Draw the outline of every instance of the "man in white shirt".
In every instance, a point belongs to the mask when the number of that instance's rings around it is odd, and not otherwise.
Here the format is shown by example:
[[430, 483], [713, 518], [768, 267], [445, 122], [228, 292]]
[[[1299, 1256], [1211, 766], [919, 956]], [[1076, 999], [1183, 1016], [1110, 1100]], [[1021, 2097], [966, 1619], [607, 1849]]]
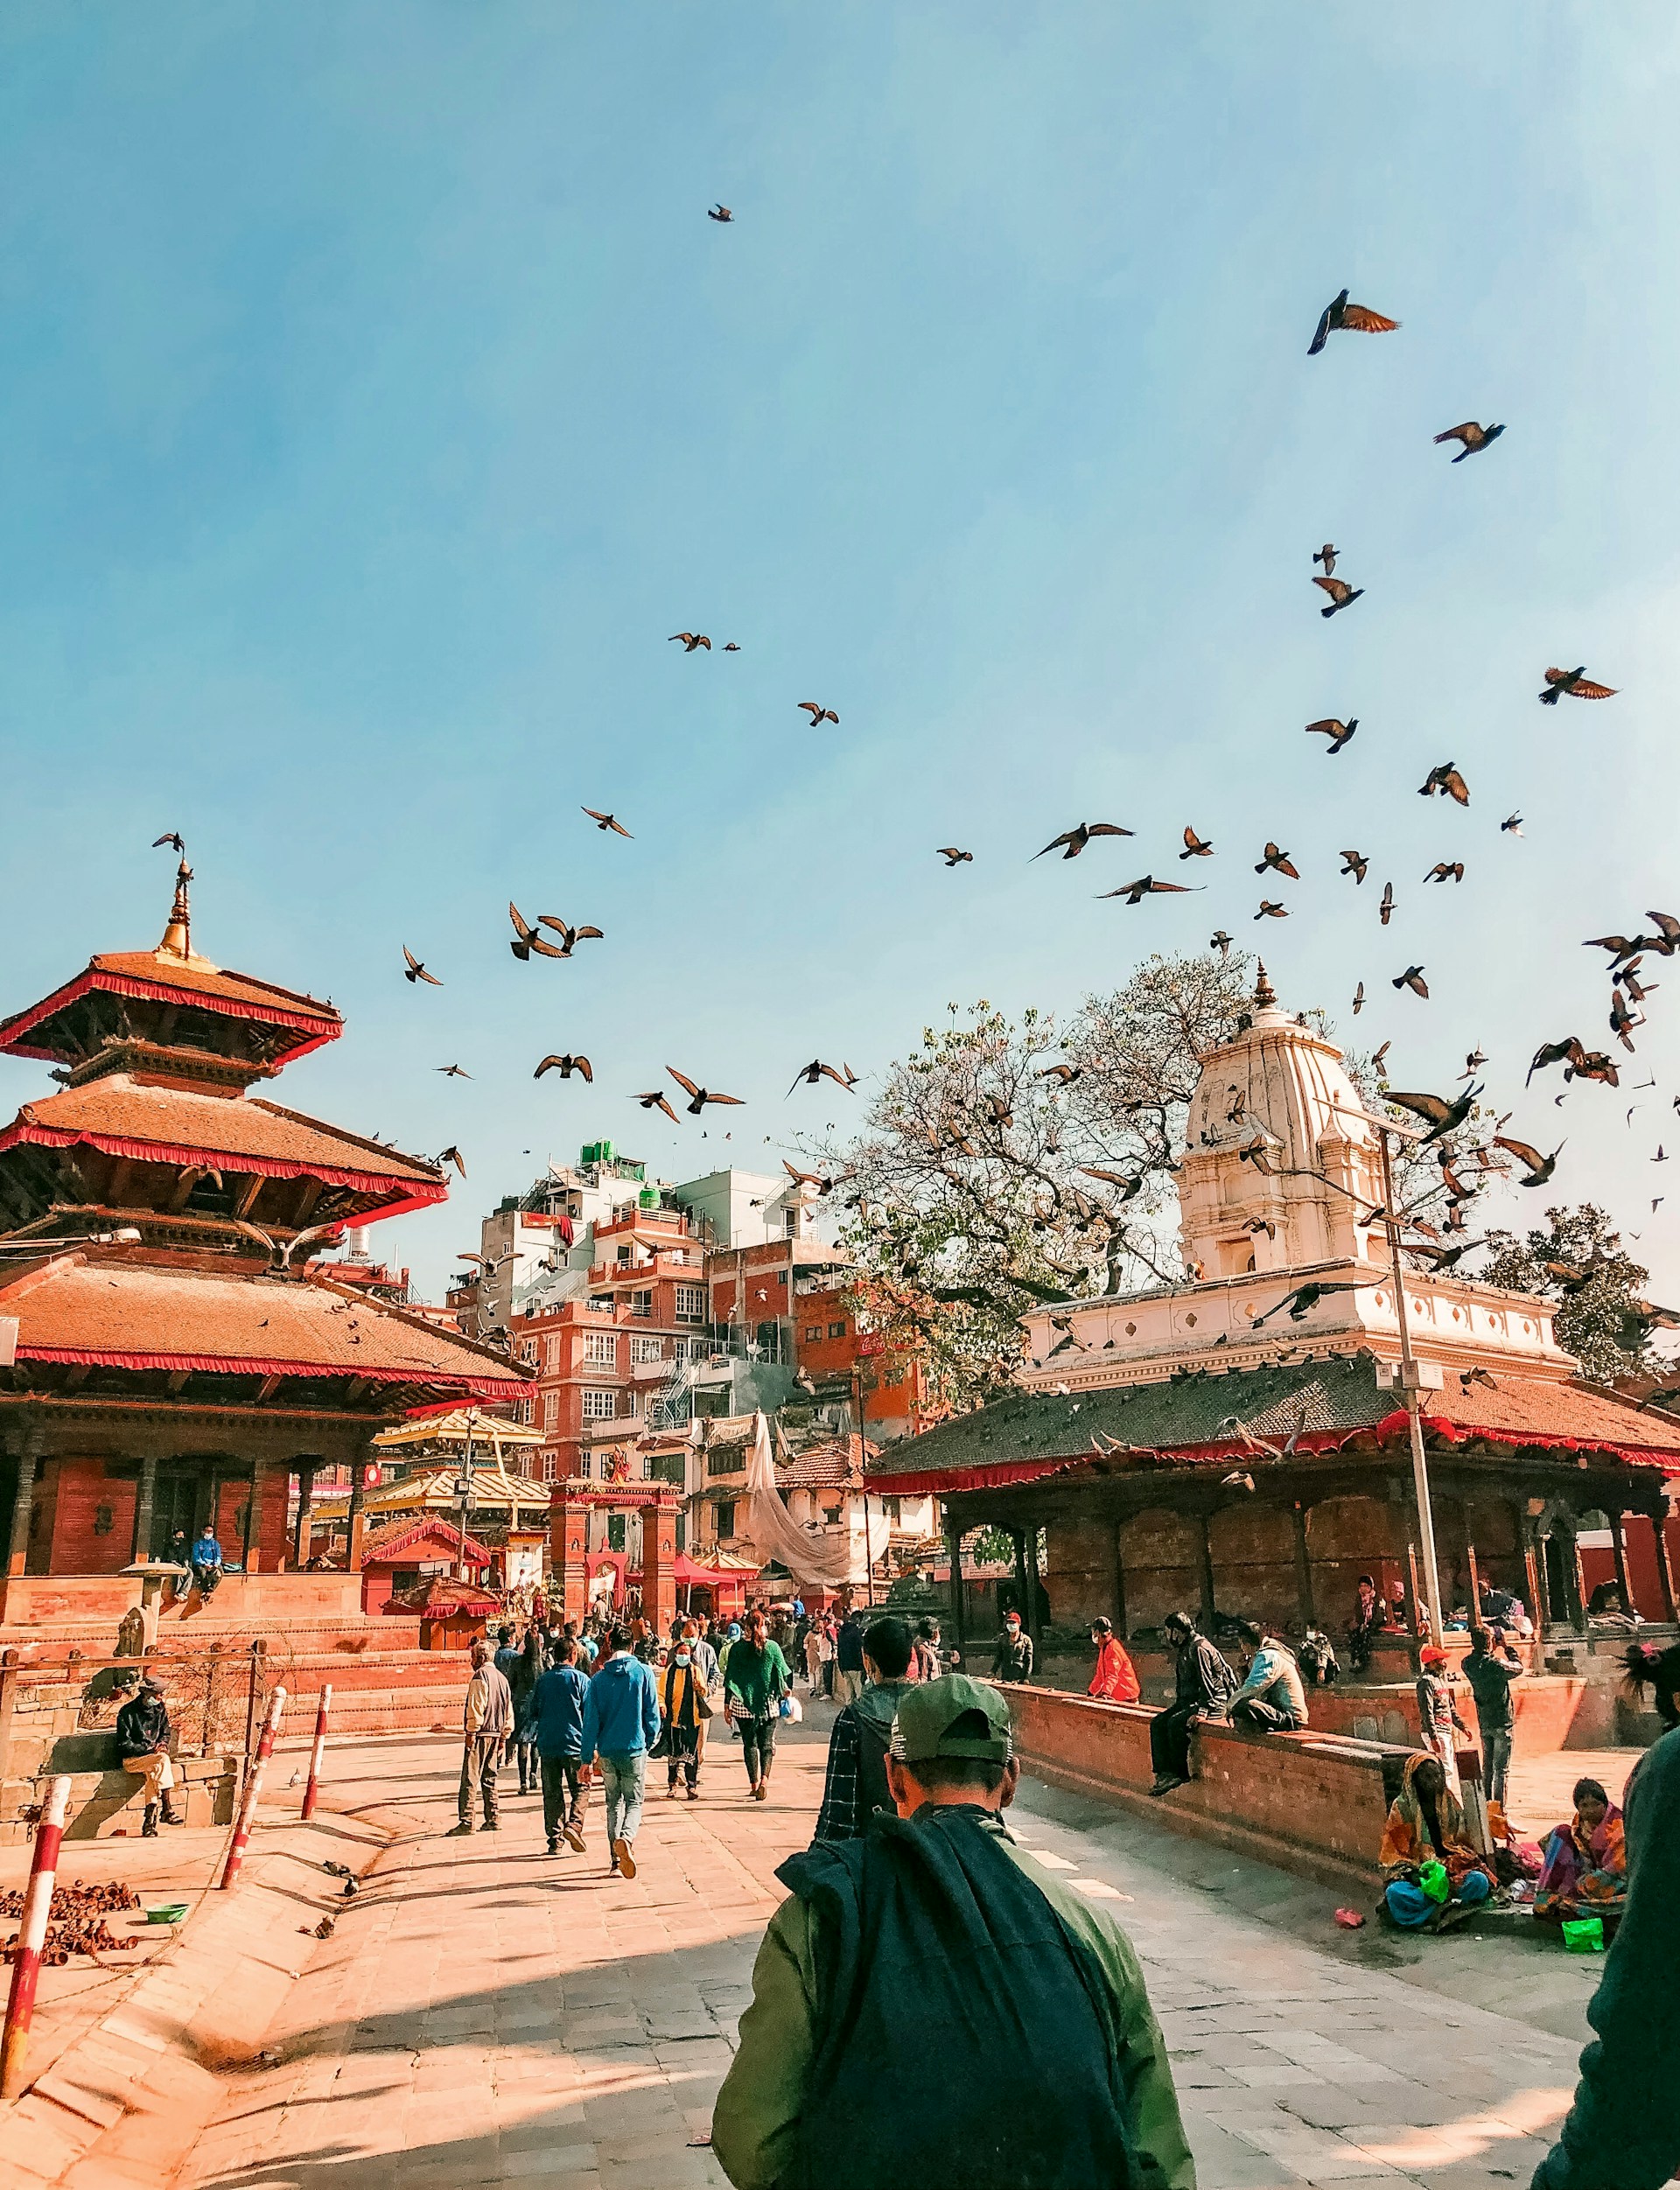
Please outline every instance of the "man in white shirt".
[[465, 1746], [458, 1791], [457, 1834], [471, 1833], [473, 1788], [479, 1788], [483, 1809], [482, 1831], [499, 1830], [497, 1772], [504, 1745], [513, 1732], [513, 1699], [508, 1679], [494, 1666], [487, 1641], [474, 1642], [471, 1655], [472, 1670], [466, 1692], [464, 1713]]

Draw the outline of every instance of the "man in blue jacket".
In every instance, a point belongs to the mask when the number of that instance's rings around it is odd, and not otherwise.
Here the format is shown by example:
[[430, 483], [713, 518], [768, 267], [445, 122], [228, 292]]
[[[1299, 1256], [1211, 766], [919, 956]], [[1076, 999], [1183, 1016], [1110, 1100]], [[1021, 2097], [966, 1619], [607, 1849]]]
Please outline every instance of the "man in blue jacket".
[[539, 1676], [534, 1689], [531, 1713], [539, 1763], [548, 1855], [557, 1855], [562, 1830], [568, 1845], [579, 1853], [584, 1851], [583, 1818], [587, 1797], [583, 1784], [583, 1724], [590, 1685], [577, 1666], [578, 1645], [576, 1639], [564, 1635], [557, 1642], [550, 1666]]
[[620, 1625], [611, 1631], [609, 1660], [594, 1675], [588, 1686], [581, 1727], [581, 1761], [587, 1764], [599, 1755], [606, 1811], [606, 1830], [612, 1853], [610, 1872], [631, 1879], [636, 1874], [634, 1844], [641, 1818], [648, 1751], [658, 1739], [662, 1721], [652, 1668], [632, 1655], [630, 1630]]

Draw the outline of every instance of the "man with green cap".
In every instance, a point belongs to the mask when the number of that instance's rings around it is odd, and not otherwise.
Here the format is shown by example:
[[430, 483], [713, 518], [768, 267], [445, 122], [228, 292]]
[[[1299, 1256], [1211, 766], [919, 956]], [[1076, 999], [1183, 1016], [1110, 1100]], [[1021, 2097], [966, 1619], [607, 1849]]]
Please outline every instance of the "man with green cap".
[[[897, 1817], [877, 1817], [862, 1837], [816, 1844], [778, 1870], [791, 1894], [773, 1917], [755, 1963], [752, 2001], [741, 2018], [738, 2050], [716, 2103], [711, 2147], [737, 2190], [802, 2190], [843, 2177], [848, 2190], [904, 2190], [905, 2184], [959, 2184], [971, 2190], [1196, 2190], [1164, 2042], [1131, 1946], [1116, 1924], [1025, 1857], [1002, 1822], [1018, 1780], [1007, 1704], [995, 1689], [961, 1675], [910, 1686], [900, 1697], [886, 1768]], [[904, 2043], [906, 2014], [914, 2017], [919, 2043]]]

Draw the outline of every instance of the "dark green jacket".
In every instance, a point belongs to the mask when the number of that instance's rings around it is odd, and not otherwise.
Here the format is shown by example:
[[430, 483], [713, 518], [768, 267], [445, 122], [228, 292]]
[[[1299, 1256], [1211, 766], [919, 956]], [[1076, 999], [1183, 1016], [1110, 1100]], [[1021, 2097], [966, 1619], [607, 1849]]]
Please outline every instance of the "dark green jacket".
[[761, 1719], [774, 1714], [780, 1698], [792, 1691], [792, 1679], [780, 1647], [767, 1639], [760, 1653], [744, 1636], [732, 1644], [724, 1674], [724, 1699], [732, 1699], [741, 1716]]
[[1665, 1734], [1640, 1761], [1623, 1799], [1629, 1881], [1626, 1910], [1587, 2017], [1598, 2037], [1583, 2050], [1576, 2099], [1556, 2144], [1534, 2176], [1534, 2190], [1658, 2190], [1680, 2166], [1680, 1732], [1679, 1729]]

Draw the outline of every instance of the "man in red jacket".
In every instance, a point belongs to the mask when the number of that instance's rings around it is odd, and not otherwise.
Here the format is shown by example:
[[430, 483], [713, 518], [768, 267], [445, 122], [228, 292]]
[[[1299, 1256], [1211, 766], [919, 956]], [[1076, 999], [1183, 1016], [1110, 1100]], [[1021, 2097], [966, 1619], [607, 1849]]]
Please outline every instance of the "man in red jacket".
[[1114, 1634], [1111, 1620], [1100, 1615], [1092, 1624], [1091, 1639], [1097, 1650], [1096, 1667], [1087, 1693], [1093, 1698], [1124, 1703], [1139, 1702], [1141, 1694], [1139, 1680], [1129, 1655]]

